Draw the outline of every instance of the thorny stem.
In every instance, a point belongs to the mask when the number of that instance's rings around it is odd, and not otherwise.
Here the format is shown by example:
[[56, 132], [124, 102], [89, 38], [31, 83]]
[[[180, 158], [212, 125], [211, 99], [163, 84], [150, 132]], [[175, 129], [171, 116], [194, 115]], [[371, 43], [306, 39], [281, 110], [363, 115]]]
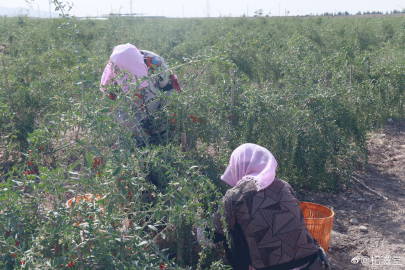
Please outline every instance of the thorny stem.
[[[6, 75], [4, 77], [5, 79], [6, 86], [9, 90], [10, 88], [10, 87], [8, 79], [8, 73], [6, 71], [6, 67], [5, 63], [4, 58], [5, 57], [1, 56], [1, 61], [2, 71], [1, 73]], [[10, 93], [12, 92], [10, 91], [6, 91]], [[0, 54], [2, 54], [1, 52]]]
[[[62, 17], [67, 17], [69, 16], [68, 12], [70, 11], [72, 7], [72, 3], [67, 2], [67, 4], [64, 3], [64, 1], [58, 0], [52, 0], [52, 2], [55, 7], [55, 11], [60, 11]], [[67, 12], [66, 10], [67, 7]]]

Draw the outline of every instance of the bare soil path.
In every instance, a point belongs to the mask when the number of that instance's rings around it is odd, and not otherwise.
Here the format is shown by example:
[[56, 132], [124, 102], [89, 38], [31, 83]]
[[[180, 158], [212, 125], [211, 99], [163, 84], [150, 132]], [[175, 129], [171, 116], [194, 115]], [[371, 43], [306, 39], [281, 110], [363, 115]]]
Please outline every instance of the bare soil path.
[[333, 269], [341, 270], [360, 269], [392, 270], [405, 269], [405, 121], [390, 123], [382, 129], [370, 135], [368, 140], [369, 162], [364, 171], [358, 172], [356, 178], [367, 186], [381, 195], [376, 194], [362, 185], [355, 182], [350, 188], [340, 194], [328, 194], [312, 193], [306, 194], [300, 199], [321, 203], [333, 208], [336, 214], [330, 249], [329, 253]]

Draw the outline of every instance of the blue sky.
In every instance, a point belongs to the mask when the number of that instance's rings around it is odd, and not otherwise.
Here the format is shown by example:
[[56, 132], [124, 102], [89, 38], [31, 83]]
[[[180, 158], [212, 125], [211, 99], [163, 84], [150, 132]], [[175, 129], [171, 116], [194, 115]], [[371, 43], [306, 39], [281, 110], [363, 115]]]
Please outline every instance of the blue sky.
[[[290, 15], [320, 14], [326, 12], [348, 11], [353, 14], [359, 11], [390, 11], [395, 9], [400, 10], [405, 9], [405, 0], [301, 0], [141, 0], [132, 0], [133, 12], [143, 13], [146, 15], [154, 15], [174, 17], [198, 17], [210, 15], [211, 16], [240, 16], [244, 14], [253, 15], [255, 10], [262, 9], [265, 14], [276, 15], [284, 15], [288, 10]], [[73, 4], [72, 14], [78, 16], [93, 16], [105, 14], [112, 12], [130, 12], [130, 0], [70, 0]], [[45, 11], [49, 11], [49, 0], [0, 0], [0, 7], [28, 7], [31, 9], [39, 9]]]

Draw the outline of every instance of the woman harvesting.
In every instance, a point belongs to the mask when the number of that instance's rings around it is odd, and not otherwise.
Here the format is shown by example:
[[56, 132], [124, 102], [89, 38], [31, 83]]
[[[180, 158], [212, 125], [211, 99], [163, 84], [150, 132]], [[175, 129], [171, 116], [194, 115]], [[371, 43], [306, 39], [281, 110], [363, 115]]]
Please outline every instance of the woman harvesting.
[[153, 125], [154, 114], [162, 108], [163, 103], [158, 93], [163, 92], [168, 95], [175, 90], [180, 91], [180, 87], [176, 75], [170, 73], [164, 59], [153, 52], [139, 50], [133, 45], [128, 43], [115, 46], [102, 75], [100, 86], [101, 91], [105, 92], [111, 100], [116, 100], [117, 94], [108, 86], [119, 86], [124, 94], [130, 95], [135, 101], [129, 109], [132, 111], [133, 116], [129, 116], [124, 107], [117, 111], [117, 117], [119, 122], [131, 129], [139, 144], [144, 144], [152, 141], [158, 139], [166, 130], [159, 126]]
[[[326, 269], [328, 265], [323, 251], [309, 233], [306, 228], [299, 204], [290, 185], [276, 177], [277, 162], [274, 157], [267, 149], [255, 144], [243, 144], [234, 150], [231, 156], [229, 164], [221, 178], [226, 183], [233, 187], [227, 191], [223, 199], [225, 223], [231, 237], [231, 248], [226, 250], [228, 259], [234, 269], [245, 270], [255, 268], [256, 270], [307, 269], [311, 270]], [[216, 219], [217, 233], [223, 232], [220, 220]]]

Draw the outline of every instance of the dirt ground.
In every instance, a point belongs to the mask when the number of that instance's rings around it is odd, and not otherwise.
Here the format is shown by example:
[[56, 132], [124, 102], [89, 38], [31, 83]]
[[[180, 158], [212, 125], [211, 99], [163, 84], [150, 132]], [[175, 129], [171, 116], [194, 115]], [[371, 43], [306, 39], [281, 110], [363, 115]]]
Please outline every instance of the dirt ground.
[[384, 128], [369, 135], [368, 143], [369, 157], [369, 162], [364, 171], [358, 172], [355, 181], [348, 190], [338, 194], [310, 193], [299, 199], [325, 204], [335, 210], [335, 219], [330, 248], [329, 252], [332, 268], [337, 270], [366, 269], [390, 270], [405, 269], [405, 121], [397, 122], [392, 121]]

